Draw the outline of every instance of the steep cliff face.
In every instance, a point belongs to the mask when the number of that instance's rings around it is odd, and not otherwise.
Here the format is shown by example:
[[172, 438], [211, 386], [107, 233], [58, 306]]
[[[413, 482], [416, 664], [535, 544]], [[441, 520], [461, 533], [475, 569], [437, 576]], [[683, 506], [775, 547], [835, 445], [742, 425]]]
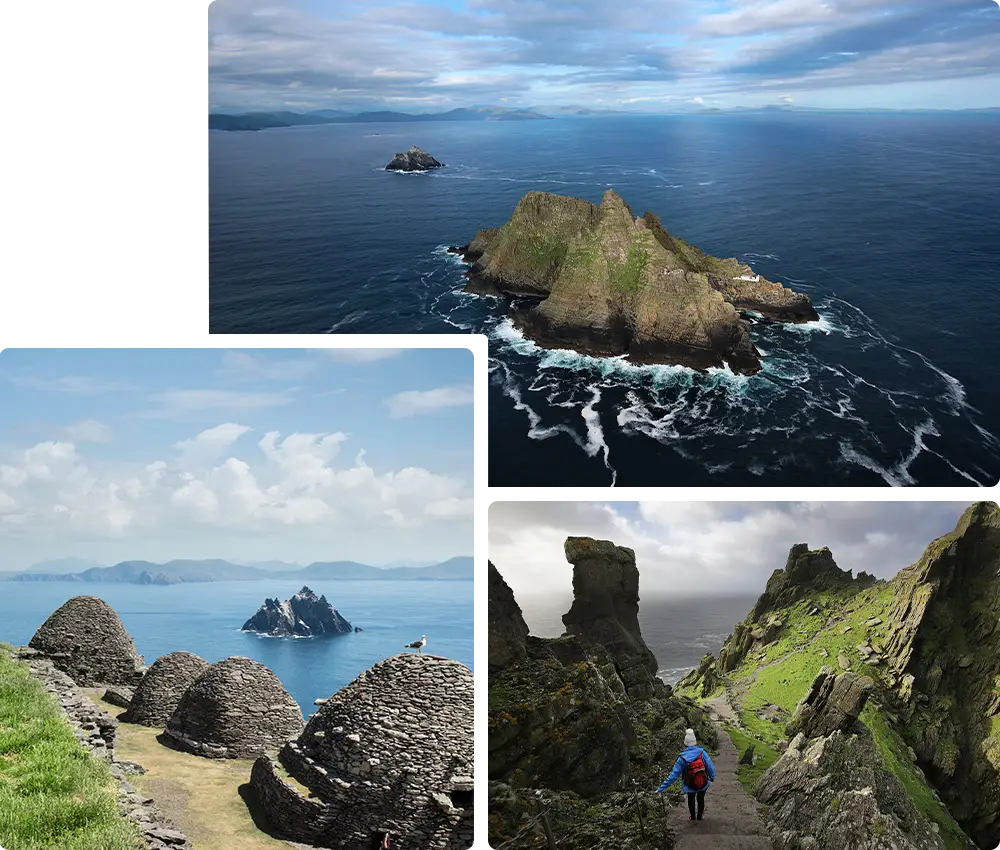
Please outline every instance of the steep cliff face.
[[582, 537], [569, 537], [563, 545], [567, 560], [573, 564], [573, 582], [574, 598], [571, 609], [562, 617], [568, 634], [576, 636], [584, 645], [604, 647], [612, 659], [630, 697], [647, 697], [662, 692], [662, 683], [656, 677], [657, 661], [643, 639], [638, 621], [639, 575], [633, 550], [615, 545], [611, 542]]
[[244, 623], [242, 631], [252, 631], [277, 636], [308, 636], [330, 634], [344, 634], [354, 631], [354, 627], [328, 602], [325, 596], [318, 597], [309, 587], [304, 587], [288, 600], [282, 602], [277, 599], [267, 599], [253, 616]]
[[734, 371], [751, 374], [760, 368], [759, 355], [751, 341], [748, 324], [739, 318], [739, 309], [750, 309], [780, 321], [808, 321], [818, 318], [808, 298], [751, 274], [749, 268], [734, 259], [720, 260], [670, 236], [653, 213], [639, 219], [617, 193], [608, 189], [599, 206], [574, 198], [532, 191], [521, 199], [509, 221], [500, 229], [478, 232], [473, 242], [459, 250], [470, 264], [468, 291], [475, 293], [529, 295], [545, 298], [538, 306], [513, 311], [513, 321], [527, 336], [545, 347], [578, 349], [599, 356], [627, 355], [635, 361], [675, 363], [701, 369], [728, 363]]
[[890, 668], [889, 683], [895, 687], [904, 717], [900, 732], [916, 753], [919, 763], [959, 821], [981, 847], [995, 848], [1000, 842], [1000, 510], [994, 503], [978, 503], [967, 510], [954, 531], [932, 542], [918, 563], [900, 573], [893, 582], [894, 602], [887, 616], [886, 654]]
[[[489, 758], [491, 837], [501, 843], [517, 832], [525, 814], [534, 811], [533, 790], [544, 789], [547, 797], [559, 800], [551, 818], [570, 849], [629, 845], [633, 828], [622, 822], [622, 815], [630, 804], [633, 780], [651, 791], [661, 779], [664, 766], [674, 762], [687, 728], [695, 728], [701, 742], [713, 747], [717, 738], [704, 710], [688, 699], [674, 697], [655, 677], [656, 664], [638, 629], [638, 574], [633, 553], [606, 541], [570, 537], [565, 554], [574, 564], [574, 604], [564, 618], [568, 634], [552, 640], [529, 636], [512, 592], [492, 564], [490, 574]], [[646, 828], [664, 814], [650, 792]]]
[[488, 662], [490, 670], [502, 668], [523, 657], [526, 653], [526, 647], [529, 631], [519, 607], [511, 590], [493, 564], [488, 562]]

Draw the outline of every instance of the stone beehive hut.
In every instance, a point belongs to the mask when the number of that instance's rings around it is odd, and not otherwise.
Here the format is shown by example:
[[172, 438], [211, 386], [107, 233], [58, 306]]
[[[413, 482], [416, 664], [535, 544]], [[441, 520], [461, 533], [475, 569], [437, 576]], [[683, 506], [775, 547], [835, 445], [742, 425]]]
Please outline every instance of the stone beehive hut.
[[143, 660], [114, 609], [100, 598], [91, 596], [78, 596], [67, 601], [46, 620], [31, 639], [29, 646], [47, 657], [79, 686], [118, 685], [133, 687], [141, 680], [144, 671]]
[[302, 731], [303, 721], [301, 710], [271, 670], [256, 661], [241, 657], [230, 657], [210, 666], [184, 693], [169, 719], [164, 733], [168, 742], [179, 749], [210, 758], [253, 758], [268, 752], [273, 752]]
[[187, 690], [210, 666], [205, 660], [189, 652], [179, 651], [162, 656], [151, 666], [136, 689], [127, 711], [120, 719], [132, 723], [161, 728], [165, 726]]
[[[285, 837], [323, 847], [362, 850], [380, 847], [387, 833], [393, 848], [456, 850], [469, 847], [473, 842], [472, 791], [473, 757], [473, 678], [470, 670], [458, 662], [432, 655], [403, 654], [381, 661], [329, 699], [311, 719], [300, 737], [281, 748], [277, 762], [268, 756], [256, 760], [250, 780], [272, 825]], [[284, 770], [294, 781], [294, 785], [282, 775]]]

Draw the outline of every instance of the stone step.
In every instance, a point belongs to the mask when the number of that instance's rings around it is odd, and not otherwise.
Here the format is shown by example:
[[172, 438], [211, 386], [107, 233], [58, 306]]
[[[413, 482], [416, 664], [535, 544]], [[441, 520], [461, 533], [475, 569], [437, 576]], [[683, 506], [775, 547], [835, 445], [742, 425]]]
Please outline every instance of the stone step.
[[674, 850], [775, 850], [772, 842], [768, 837], [752, 835], [723, 835], [693, 834], [699, 828], [695, 827], [691, 833], [685, 833], [679, 836]]

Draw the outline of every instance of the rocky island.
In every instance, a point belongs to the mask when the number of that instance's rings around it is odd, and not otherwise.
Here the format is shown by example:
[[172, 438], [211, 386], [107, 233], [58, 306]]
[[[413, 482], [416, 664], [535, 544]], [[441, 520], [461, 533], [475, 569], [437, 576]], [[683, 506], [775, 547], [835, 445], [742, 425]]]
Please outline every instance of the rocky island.
[[327, 634], [343, 634], [361, 630], [352, 626], [327, 600], [325, 596], [318, 597], [309, 587], [303, 587], [298, 593], [284, 602], [268, 598], [253, 616], [244, 623], [242, 630], [277, 636], [309, 636]]
[[384, 169], [388, 171], [403, 171], [407, 172], [426, 171], [436, 168], [444, 167], [444, 164], [417, 146], [412, 146], [407, 152], [398, 152]]
[[514, 324], [529, 338], [545, 348], [567, 348], [597, 356], [628, 356], [633, 362], [675, 364], [700, 369], [728, 365], [735, 373], [752, 374], [761, 368], [760, 354], [751, 340], [750, 325], [740, 311], [752, 312], [770, 321], [800, 323], [819, 319], [809, 297], [762, 278], [736, 259], [715, 258], [669, 234], [653, 212], [637, 218], [619, 194], [609, 189], [598, 206], [581, 199], [542, 192], [527, 192], [503, 227], [480, 230], [468, 245], [450, 248], [469, 264], [466, 292], [497, 296], [527, 296], [539, 300], [529, 306], [515, 306], [510, 313]]

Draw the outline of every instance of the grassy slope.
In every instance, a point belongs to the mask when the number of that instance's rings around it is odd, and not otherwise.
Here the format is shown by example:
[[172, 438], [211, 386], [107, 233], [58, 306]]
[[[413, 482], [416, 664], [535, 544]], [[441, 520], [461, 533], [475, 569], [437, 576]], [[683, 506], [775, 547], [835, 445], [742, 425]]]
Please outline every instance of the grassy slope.
[[[791, 714], [808, 689], [817, 672], [825, 665], [839, 671], [838, 655], [846, 655], [854, 672], [871, 677], [881, 684], [881, 669], [864, 664], [856, 646], [865, 640], [878, 644], [883, 637], [885, 625], [867, 626], [867, 620], [884, 617], [893, 599], [892, 584], [880, 584], [857, 593], [846, 591], [819, 594], [776, 613], [786, 624], [778, 640], [759, 651], [751, 652], [742, 665], [730, 674], [730, 693], [736, 697], [743, 731], [729, 731], [741, 753], [751, 741], [755, 744], [759, 760], [752, 770], [741, 768], [740, 778], [749, 789], [766, 767], [757, 769], [774, 752], [774, 747], [784, 736], [784, 723], [775, 723], [757, 716], [758, 710], [768, 705], [777, 705]], [[887, 721], [883, 709], [873, 700], [861, 717], [872, 732], [888, 769], [900, 780], [916, 807], [940, 827], [942, 837], [949, 850], [964, 850], [968, 845], [963, 833], [942, 803], [937, 799], [909, 755], [907, 746]], [[844, 618], [828, 626], [826, 621], [833, 612], [840, 612]], [[824, 609], [812, 617], [807, 613], [816, 602]]]
[[106, 764], [89, 755], [77, 740], [51, 696], [29, 675], [26, 667], [11, 658], [4, 646], [0, 644], [0, 842], [6, 850], [39, 850], [44, 847], [65, 850], [134, 850], [141, 846], [138, 834], [119, 816], [113, 779]]
[[[287, 842], [271, 837], [258, 830], [238, 789], [249, 782], [252, 760], [211, 760], [167, 748], [156, 741], [161, 730], [122, 722], [116, 741], [116, 752], [119, 758], [137, 762], [147, 770], [147, 774], [131, 777], [131, 781], [142, 792], [156, 799], [158, 807], [187, 835], [197, 850], [273, 850], [290, 847]], [[122, 710], [93, 697], [103, 710], [116, 715]]]

